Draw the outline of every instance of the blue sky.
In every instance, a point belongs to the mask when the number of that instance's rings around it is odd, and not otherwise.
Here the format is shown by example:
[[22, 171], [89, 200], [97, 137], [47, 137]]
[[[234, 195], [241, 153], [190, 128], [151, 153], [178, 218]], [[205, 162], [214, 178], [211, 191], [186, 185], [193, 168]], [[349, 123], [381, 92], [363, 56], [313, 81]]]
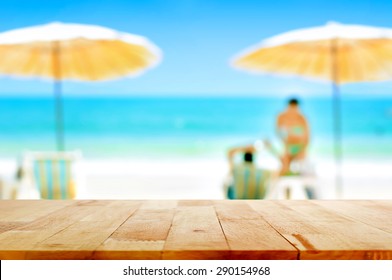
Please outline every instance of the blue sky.
[[[156, 68], [137, 78], [95, 83], [67, 82], [63, 86], [66, 94], [175, 95], [290, 95], [294, 93], [301, 95], [330, 94], [331, 86], [327, 83], [310, 82], [299, 78], [288, 78], [260, 75], [253, 75], [230, 68], [229, 61], [231, 57], [245, 48], [271, 36], [294, 29], [322, 25], [329, 21], [379, 26], [392, 27], [392, 1], [317, 1], [207, 0], [153, 0], [137, 1], [133, 0], [89, 1], [82, 0], [64, 1], [9, 1], [1, 0], [0, 31], [57, 21], [91, 24], [96, 24], [147, 37], [162, 49], [164, 55], [162, 63]], [[0, 95], [28, 94], [51, 95], [53, 86], [48, 82], [33, 79], [23, 80], [0, 77]], [[392, 82], [347, 84], [341, 90], [346, 94], [392, 94]]]

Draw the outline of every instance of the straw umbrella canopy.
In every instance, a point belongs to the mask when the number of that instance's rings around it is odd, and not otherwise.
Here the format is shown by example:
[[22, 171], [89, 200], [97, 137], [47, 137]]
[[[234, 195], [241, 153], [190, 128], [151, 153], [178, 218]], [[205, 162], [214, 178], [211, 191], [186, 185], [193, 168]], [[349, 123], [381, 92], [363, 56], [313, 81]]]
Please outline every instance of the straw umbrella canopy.
[[344, 25], [336, 23], [328, 23], [326, 26], [296, 30], [272, 37], [246, 50], [234, 58], [232, 63], [234, 67], [253, 72], [271, 73], [287, 75], [294, 75], [332, 82], [333, 101], [335, 157], [337, 169], [336, 176], [337, 195], [341, 196], [342, 190], [341, 167], [342, 156], [341, 139], [341, 108], [339, 95], [339, 86], [344, 83], [359, 82], [380, 81], [392, 79], [392, 29], [371, 27], [358, 25]]
[[84, 81], [92, 81], [107, 80], [127, 76], [139, 75], [145, 70], [158, 64], [161, 58], [161, 52], [156, 46], [143, 37], [117, 31], [103, 27], [91, 25], [54, 23], [50, 24], [12, 30], [0, 34], [0, 74], [22, 77], [39, 77], [54, 80], [54, 90], [56, 106], [56, 140], [58, 150], [65, 150], [63, 111], [61, 81], [66, 79]]

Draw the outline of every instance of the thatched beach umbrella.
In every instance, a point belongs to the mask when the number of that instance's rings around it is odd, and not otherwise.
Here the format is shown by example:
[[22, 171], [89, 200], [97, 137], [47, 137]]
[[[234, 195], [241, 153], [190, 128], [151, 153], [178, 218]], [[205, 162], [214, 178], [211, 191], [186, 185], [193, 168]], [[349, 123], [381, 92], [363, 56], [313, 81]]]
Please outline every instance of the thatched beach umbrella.
[[272, 37], [246, 50], [236, 57], [232, 63], [234, 67], [254, 72], [273, 73], [287, 75], [295, 75], [323, 80], [332, 82], [333, 92], [333, 100], [335, 157], [337, 169], [336, 176], [337, 195], [341, 196], [342, 190], [341, 167], [342, 156], [341, 139], [341, 111], [339, 85], [344, 83], [370, 81], [380, 81], [392, 79], [392, 29], [371, 27], [358, 25], [344, 25], [336, 23], [330, 23], [325, 26], [305, 29], [296, 30]]
[[106, 80], [139, 74], [146, 69], [156, 65], [160, 61], [161, 51], [144, 37], [129, 34], [98, 26], [75, 24], [51, 23], [46, 25], [24, 28], [0, 33], [0, 74], [22, 77], [39, 77], [52, 79], [54, 83], [54, 93], [56, 97], [56, 140], [58, 150], [64, 150], [65, 146], [64, 141], [63, 108], [61, 93], [61, 81], [67, 79], [71, 80], [90, 81]]

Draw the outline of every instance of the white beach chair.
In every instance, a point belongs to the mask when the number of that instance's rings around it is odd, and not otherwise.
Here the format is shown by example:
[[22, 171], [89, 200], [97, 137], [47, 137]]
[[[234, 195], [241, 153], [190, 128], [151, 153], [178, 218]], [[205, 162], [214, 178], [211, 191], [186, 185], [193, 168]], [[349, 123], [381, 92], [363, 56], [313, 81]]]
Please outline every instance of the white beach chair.
[[315, 170], [314, 164], [308, 161], [304, 160], [298, 160], [293, 162], [290, 168], [294, 174], [293, 175], [281, 176], [275, 179], [273, 183], [272, 181], [270, 190], [267, 194], [267, 199], [319, 199], [319, 189], [317, 176]]

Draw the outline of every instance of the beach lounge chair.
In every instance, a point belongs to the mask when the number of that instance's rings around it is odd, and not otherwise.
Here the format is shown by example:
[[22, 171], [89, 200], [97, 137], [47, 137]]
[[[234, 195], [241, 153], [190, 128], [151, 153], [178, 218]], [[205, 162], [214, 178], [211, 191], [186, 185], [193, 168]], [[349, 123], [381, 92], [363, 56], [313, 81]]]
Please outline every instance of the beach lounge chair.
[[272, 173], [271, 171], [259, 168], [252, 164], [248, 164], [244, 163], [234, 167], [231, 184], [227, 187], [227, 198], [232, 199], [264, 199], [268, 190], [267, 185], [268, 187], [269, 182], [272, 177]]
[[266, 198], [269, 199], [320, 199], [318, 181], [316, 172], [314, 164], [306, 160], [296, 160], [291, 164], [290, 169], [290, 173], [280, 176], [271, 182], [270, 187], [271, 185], [270, 191]]
[[75, 165], [81, 158], [81, 153], [77, 151], [73, 152], [29, 152], [25, 153], [23, 161], [23, 177], [28, 176], [31, 180], [33, 187], [38, 191], [40, 199], [72, 199], [76, 197], [77, 193], [77, 181], [75, 173]]

